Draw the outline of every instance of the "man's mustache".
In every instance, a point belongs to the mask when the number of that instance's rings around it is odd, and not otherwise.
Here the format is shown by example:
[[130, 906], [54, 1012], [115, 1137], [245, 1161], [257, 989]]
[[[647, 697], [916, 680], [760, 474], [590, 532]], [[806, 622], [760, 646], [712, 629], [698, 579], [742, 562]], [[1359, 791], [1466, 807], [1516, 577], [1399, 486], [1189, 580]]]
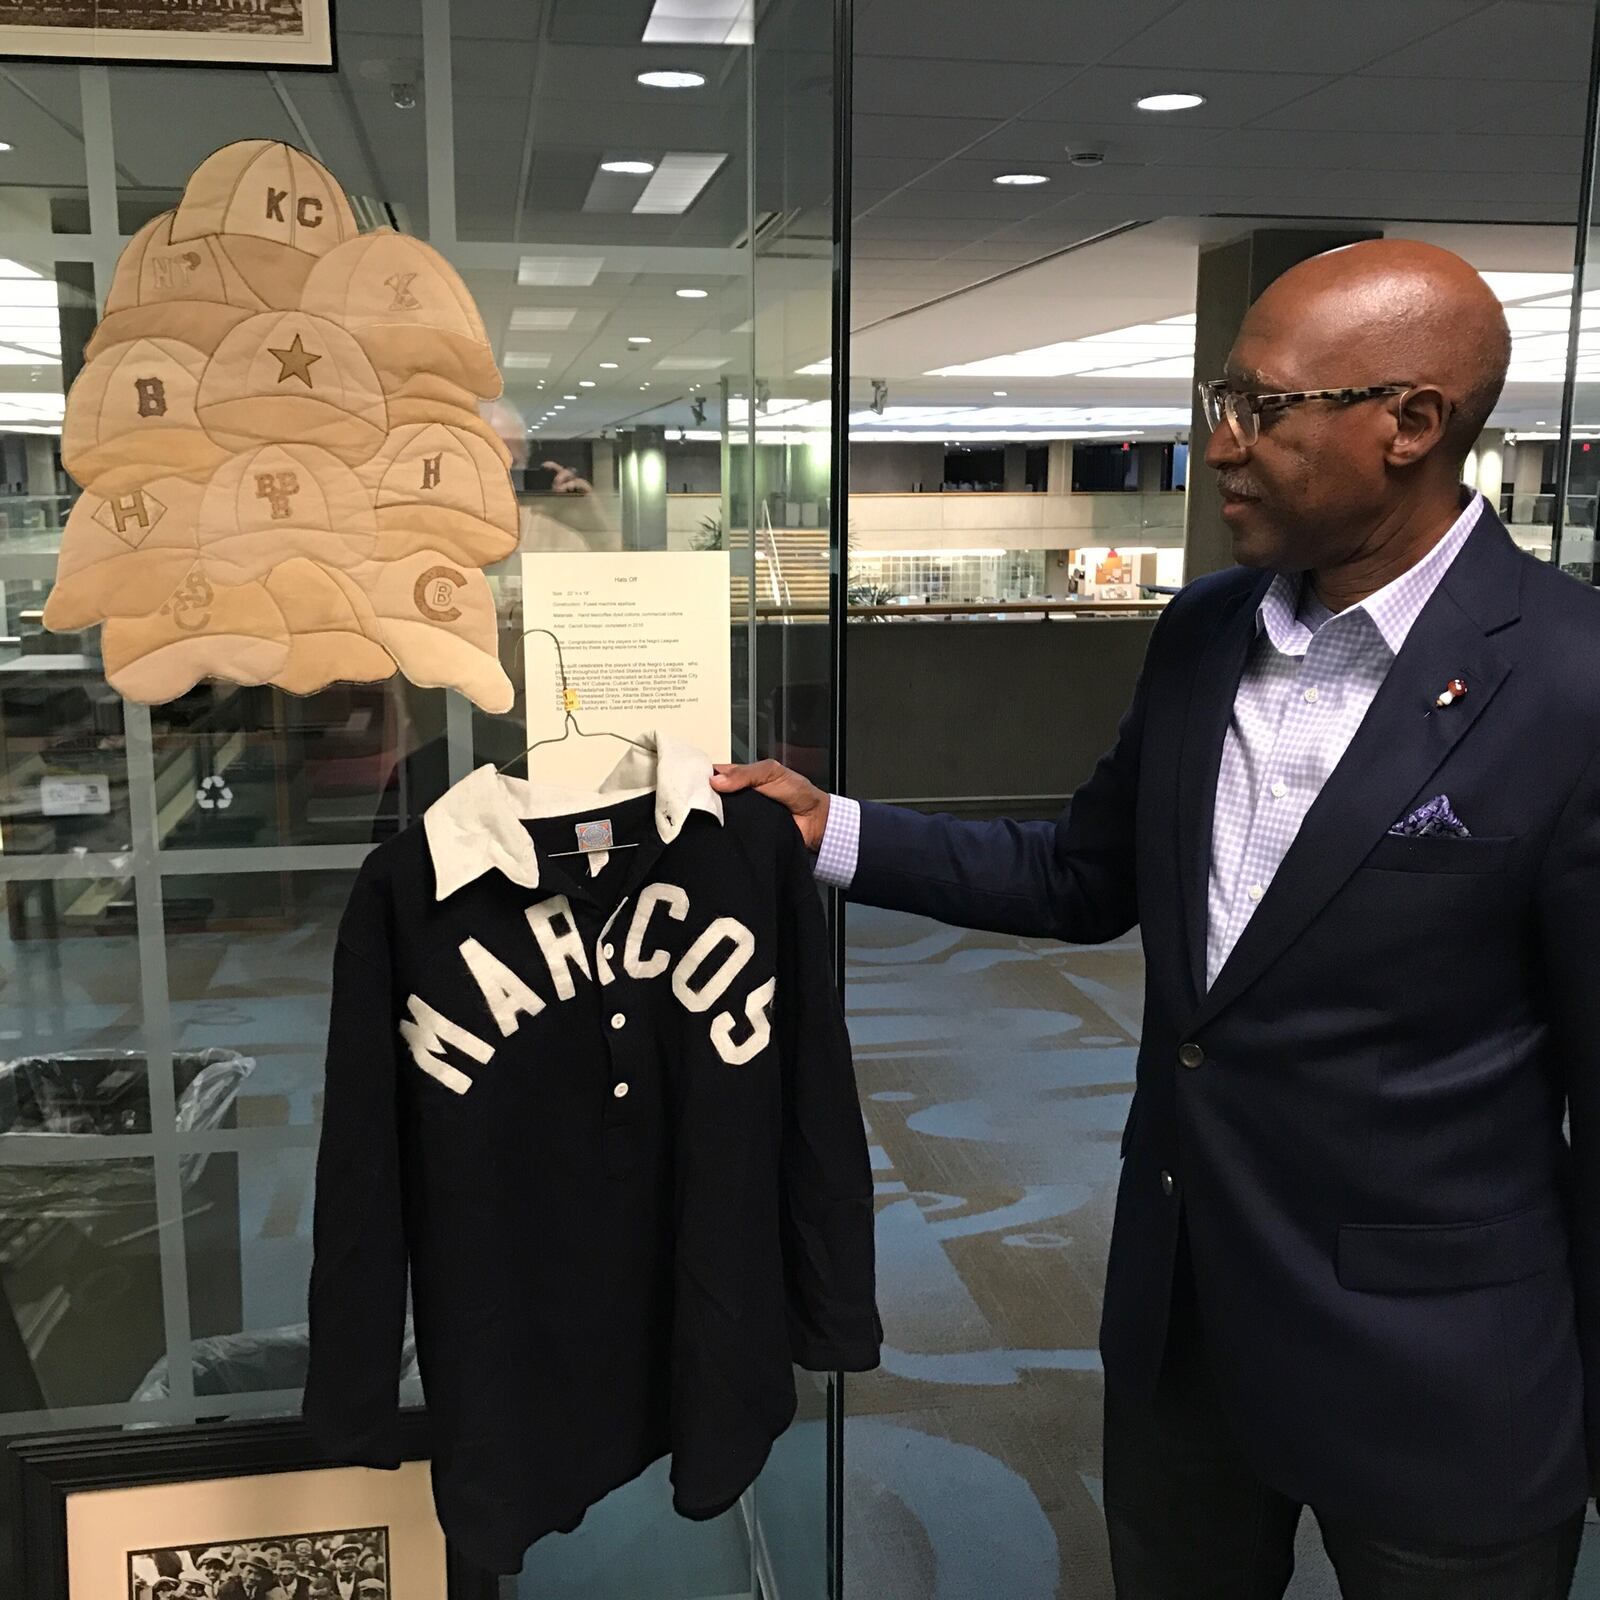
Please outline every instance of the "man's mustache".
[[1224, 494], [1236, 498], [1260, 498], [1261, 492], [1251, 479], [1244, 475], [1223, 472], [1218, 474], [1219, 487]]

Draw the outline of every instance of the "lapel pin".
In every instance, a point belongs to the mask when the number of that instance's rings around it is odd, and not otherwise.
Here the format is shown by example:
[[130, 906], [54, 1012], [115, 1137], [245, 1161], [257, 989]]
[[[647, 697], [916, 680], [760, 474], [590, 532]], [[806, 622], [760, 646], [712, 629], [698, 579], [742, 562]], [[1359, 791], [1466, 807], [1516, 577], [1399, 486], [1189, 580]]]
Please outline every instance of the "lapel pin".
[[1457, 677], [1452, 678], [1444, 690], [1437, 698], [1434, 704], [1436, 708], [1446, 708], [1467, 695], [1467, 685], [1464, 679]]

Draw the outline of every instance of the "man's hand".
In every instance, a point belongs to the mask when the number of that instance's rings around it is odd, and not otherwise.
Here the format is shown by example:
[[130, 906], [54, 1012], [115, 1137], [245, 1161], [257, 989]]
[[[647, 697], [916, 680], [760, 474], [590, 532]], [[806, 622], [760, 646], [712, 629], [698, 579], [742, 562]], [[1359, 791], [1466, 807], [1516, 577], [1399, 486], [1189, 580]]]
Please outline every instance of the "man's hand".
[[808, 850], [814, 853], [820, 848], [827, 824], [829, 805], [829, 795], [800, 775], [771, 760], [744, 765], [725, 763], [714, 764], [712, 787], [723, 794], [751, 787], [784, 805], [792, 814]]

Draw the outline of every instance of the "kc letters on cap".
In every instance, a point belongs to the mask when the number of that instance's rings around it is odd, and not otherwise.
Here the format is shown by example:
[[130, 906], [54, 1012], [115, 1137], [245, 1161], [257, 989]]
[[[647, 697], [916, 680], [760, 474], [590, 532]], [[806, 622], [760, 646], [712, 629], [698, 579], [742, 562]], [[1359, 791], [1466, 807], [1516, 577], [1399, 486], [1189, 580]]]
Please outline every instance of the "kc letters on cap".
[[310, 694], [336, 681], [379, 681], [399, 671], [419, 686], [457, 688], [488, 712], [509, 710], [514, 691], [498, 659], [495, 602], [481, 568], [511, 554], [518, 542], [518, 510], [507, 472], [510, 452], [477, 411], [502, 388], [492, 348], [470, 290], [438, 251], [386, 228], [362, 235], [338, 181], [312, 157], [280, 141], [250, 140], [223, 147], [194, 170], [179, 207], [148, 222], [123, 250], [82, 370], [67, 397], [62, 462], [84, 491], [68, 517], [44, 624], [62, 633], [100, 624], [108, 681], [129, 699], [159, 704], [212, 677]]

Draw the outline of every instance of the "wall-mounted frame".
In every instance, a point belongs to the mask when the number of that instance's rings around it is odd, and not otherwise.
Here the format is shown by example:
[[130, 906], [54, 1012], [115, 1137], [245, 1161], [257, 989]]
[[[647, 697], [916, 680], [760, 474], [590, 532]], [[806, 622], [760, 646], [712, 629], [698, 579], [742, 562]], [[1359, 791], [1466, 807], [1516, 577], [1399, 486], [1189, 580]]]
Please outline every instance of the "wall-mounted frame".
[[[276, 1570], [278, 1552], [310, 1541], [313, 1571], [332, 1571], [335, 1550], [354, 1543], [360, 1555], [345, 1565], [362, 1575], [350, 1590], [355, 1600], [495, 1600], [499, 1581], [450, 1549], [434, 1515], [429, 1484], [426, 1414], [417, 1410], [402, 1415], [402, 1448], [406, 1463], [396, 1473], [330, 1465], [298, 1418], [54, 1435], [13, 1441], [6, 1450], [6, 1520], [14, 1528], [16, 1593], [32, 1600], [186, 1600], [215, 1592], [194, 1580], [224, 1578], [220, 1592], [248, 1597], [289, 1593], [278, 1579], [243, 1578], [247, 1563], [265, 1556]], [[345, 1594], [345, 1587], [309, 1578], [297, 1595]]]
[[9, 0], [0, 13], [0, 57], [79, 62], [125, 61], [167, 65], [211, 65], [327, 69], [335, 67], [333, 0]]

